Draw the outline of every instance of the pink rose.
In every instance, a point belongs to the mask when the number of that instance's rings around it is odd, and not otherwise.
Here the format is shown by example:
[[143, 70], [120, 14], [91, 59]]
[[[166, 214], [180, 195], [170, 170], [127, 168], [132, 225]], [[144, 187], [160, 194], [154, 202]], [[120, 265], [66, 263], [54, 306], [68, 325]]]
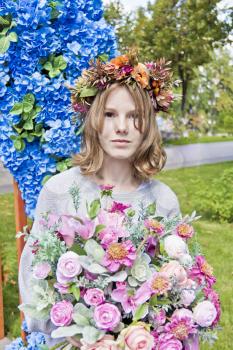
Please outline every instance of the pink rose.
[[216, 318], [217, 314], [217, 311], [213, 303], [208, 300], [206, 300], [197, 304], [195, 308], [193, 309], [194, 319], [195, 322], [202, 327], [207, 327], [211, 326]]
[[53, 324], [57, 326], [65, 326], [69, 325], [72, 321], [72, 317], [73, 307], [72, 303], [69, 301], [63, 300], [53, 305], [53, 306], [50, 312], [50, 317]]
[[79, 262], [79, 256], [75, 253], [71, 251], [69, 251], [60, 256], [58, 262], [56, 274], [58, 282], [62, 284], [66, 284], [68, 282], [72, 281], [73, 278], [81, 273], [82, 269], [82, 268]]
[[47, 277], [51, 270], [51, 267], [49, 263], [47, 262], [43, 262], [36, 264], [33, 269], [33, 274], [34, 278], [39, 279], [45, 279]]
[[156, 348], [156, 349], [161, 350], [182, 350], [183, 348], [182, 343], [171, 334], [167, 333], [168, 334], [164, 333], [160, 335], [157, 341]]
[[179, 317], [177, 318], [188, 317], [193, 321], [193, 314], [191, 310], [184, 308], [180, 308], [182, 309], [176, 309], [172, 315], [172, 317], [175, 316]]
[[94, 319], [96, 324], [98, 328], [105, 330], [110, 330], [110, 331], [117, 327], [120, 322], [121, 316], [120, 312], [116, 306], [112, 304], [108, 303], [104, 303], [104, 304], [99, 305], [95, 308], [94, 313]]
[[174, 277], [176, 280], [179, 287], [183, 286], [187, 283], [188, 277], [187, 279], [187, 274], [184, 268], [180, 265], [178, 261], [173, 260], [163, 265], [160, 271], [161, 272], [167, 276], [169, 278]]
[[133, 325], [135, 326], [130, 326], [122, 330], [119, 336], [118, 340], [119, 346], [125, 350], [152, 350], [154, 345], [154, 337], [142, 326], [144, 325]]
[[101, 290], [97, 288], [92, 288], [87, 290], [84, 296], [84, 301], [85, 301], [87, 305], [96, 306], [100, 305], [101, 304], [105, 301], [104, 292]]
[[81, 346], [81, 350], [120, 350], [120, 348], [119, 348], [114, 340], [114, 337], [111, 335], [106, 335], [94, 344], [89, 345], [82, 340], [81, 339], [81, 343], [84, 344]]

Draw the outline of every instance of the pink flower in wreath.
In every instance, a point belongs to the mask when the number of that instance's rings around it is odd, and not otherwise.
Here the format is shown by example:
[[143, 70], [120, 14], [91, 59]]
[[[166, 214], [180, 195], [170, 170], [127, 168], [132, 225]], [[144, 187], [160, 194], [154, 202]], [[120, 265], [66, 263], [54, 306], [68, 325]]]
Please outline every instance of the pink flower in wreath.
[[69, 301], [63, 300], [54, 304], [50, 312], [50, 315], [52, 323], [57, 326], [68, 326], [72, 321], [73, 304]]
[[81, 350], [120, 350], [120, 349], [115, 341], [113, 336], [111, 335], [104, 335], [102, 338], [95, 343], [93, 344], [88, 344], [83, 340], [81, 340], [82, 345], [80, 349]]
[[87, 305], [93, 306], [97, 306], [103, 303], [105, 300], [104, 292], [98, 288], [89, 288], [91, 289], [87, 289], [85, 294], [84, 295], [84, 301], [85, 301]]
[[213, 268], [208, 263], [203, 256], [200, 255], [195, 257], [195, 264], [192, 268], [190, 272], [190, 277], [197, 280], [199, 284], [203, 284], [201, 283], [206, 282], [208, 287], [211, 287], [216, 281], [216, 279], [213, 274]]
[[175, 233], [182, 238], [185, 239], [191, 238], [194, 234], [194, 228], [190, 225], [186, 223], [182, 223], [178, 225], [177, 225], [175, 229]]
[[126, 241], [118, 243], [113, 243], [109, 245], [105, 254], [102, 261], [102, 265], [106, 267], [109, 271], [114, 272], [118, 270], [122, 265], [129, 267], [131, 267], [133, 264], [137, 256], [136, 251], [136, 249], [130, 240], [126, 240]]
[[183, 316], [184, 317], [174, 315], [173, 317], [172, 315], [171, 321], [165, 325], [165, 331], [171, 334], [177, 339], [182, 341], [188, 338], [189, 334], [195, 334], [197, 331], [195, 326], [191, 317]]

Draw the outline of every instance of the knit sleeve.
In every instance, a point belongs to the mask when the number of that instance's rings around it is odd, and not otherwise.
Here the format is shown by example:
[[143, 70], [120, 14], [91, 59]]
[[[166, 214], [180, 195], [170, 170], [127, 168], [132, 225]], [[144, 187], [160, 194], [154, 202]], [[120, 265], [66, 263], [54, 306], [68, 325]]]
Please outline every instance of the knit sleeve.
[[[21, 299], [21, 302], [26, 304], [31, 303], [31, 297], [32, 299], [31, 290], [32, 270], [31, 266], [33, 258], [32, 250], [31, 246], [32, 242], [30, 235], [26, 243], [21, 256], [19, 267], [19, 287]], [[45, 184], [39, 195], [35, 211], [34, 222], [31, 231], [34, 235], [39, 236], [40, 234], [39, 222], [42, 216], [40, 215], [43, 213], [50, 210], [55, 211], [56, 209], [56, 195], [48, 189]], [[35, 331], [40, 331], [49, 334], [55, 328], [50, 321], [40, 321], [30, 318], [25, 315], [25, 318], [30, 332]]]

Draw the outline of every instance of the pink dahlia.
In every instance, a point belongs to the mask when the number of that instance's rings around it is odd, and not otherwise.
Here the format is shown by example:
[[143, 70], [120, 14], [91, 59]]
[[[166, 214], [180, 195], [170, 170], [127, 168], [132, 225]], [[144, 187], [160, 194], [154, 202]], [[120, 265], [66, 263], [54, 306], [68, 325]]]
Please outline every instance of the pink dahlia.
[[196, 333], [196, 327], [193, 322], [191, 318], [186, 316], [182, 317], [179, 316], [179, 317], [175, 315], [171, 318], [171, 322], [167, 323], [165, 326], [165, 331], [171, 334], [177, 339], [182, 341], [188, 338], [189, 334], [193, 334]]
[[146, 219], [144, 222], [145, 227], [149, 230], [154, 232], [160, 236], [162, 236], [163, 235], [165, 231], [163, 230], [165, 230], [164, 225], [159, 222], [159, 221], [152, 219]]
[[194, 230], [192, 226], [188, 224], [184, 223], [182, 223], [178, 225], [177, 226], [175, 230], [175, 233], [182, 238], [185, 239], [191, 238], [194, 234]]
[[213, 268], [207, 262], [204, 257], [200, 255], [195, 257], [195, 264], [192, 268], [190, 272], [190, 277], [194, 279], [197, 279], [198, 283], [201, 284], [204, 282], [206, 282], [208, 287], [211, 287], [216, 281], [216, 279], [213, 274]]
[[129, 240], [119, 243], [113, 243], [109, 245], [102, 261], [103, 266], [107, 267], [109, 271], [113, 272], [117, 271], [120, 267], [122, 265], [124, 265], [130, 267], [132, 266], [136, 258], [136, 248], [135, 248], [130, 240]]
[[213, 327], [216, 326], [219, 321], [221, 314], [221, 306], [219, 297], [218, 293], [213, 290], [210, 288], [205, 287], [203, 290], [204, 293], [207, 299], [211, 301], [214, 305], [217, 312], [217, 315], [215, 319], [212, 324]]
[[116, 212], [121, 214], [125, 214], [125, 210], [129, 208], [130, 206], [131, 208], [131, 205], [127, 205], [126, 203], [126, 205], [120, 202], [113, 201], [112, 207], [109, 210], [110, 213], [112, 213]]

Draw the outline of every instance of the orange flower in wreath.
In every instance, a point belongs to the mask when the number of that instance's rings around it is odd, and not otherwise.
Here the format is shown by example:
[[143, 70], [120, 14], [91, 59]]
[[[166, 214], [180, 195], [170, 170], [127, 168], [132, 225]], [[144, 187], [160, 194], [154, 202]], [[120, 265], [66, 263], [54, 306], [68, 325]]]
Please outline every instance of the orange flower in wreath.
[[138, 65], [136, 65], [131, 73], [132, 77], [143, 87], [141, 88], [146, 88], [148, 86], [149, 82], [149, 75], [147, 69], [145, 65], [141, 63], [138, 63]]
[[120, 68], [125, 65], [129, 63], [129, 59], [127, 55], [121, 55], [123, 56], [119, 56], [111, 60], [110, 63], [114, 64], [116, 68]]

